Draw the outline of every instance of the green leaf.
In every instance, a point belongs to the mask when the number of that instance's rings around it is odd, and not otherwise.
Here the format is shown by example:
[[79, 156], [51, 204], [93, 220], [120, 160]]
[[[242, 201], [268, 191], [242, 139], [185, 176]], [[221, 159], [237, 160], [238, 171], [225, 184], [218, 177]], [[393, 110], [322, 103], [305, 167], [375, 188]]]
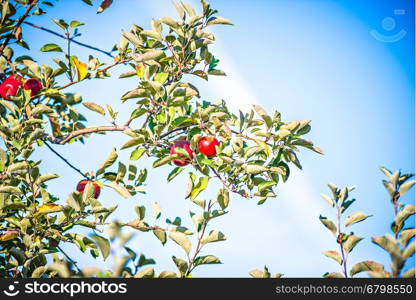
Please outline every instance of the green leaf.
[[0, 195], [1, 193], [14, 194], [21, 194], [21, 190], [17, 187], [11, 186], [0, 186]]
[[165, 82], [168, 78], [169, 77], [169, 73], [163, 72], [159, 73], [157, 73], [154, 77], [154, 81], [156, 81], [162, 84], [165, 83]]
[[177, 27], [178, 29], [179, 25], [175, 20], [170, 17], [164, 17], [160, 19], [161, 22], [171, 27], [176, 29]]
[[195, 214], [191, 213], [193, 223], [198, 232], [200, 232], [205, 221], [204, 215], [202, 214]]
[[349, 207], [353, 203], [357, 200], [354, 199], [350, 199], [352, 200], [347, 200], [342, 203], [341, 208], [341, 213], [345, 212]]
[[118, 169], [117, 173], [116, 182], [119, 182], [123, 181], [125, 175], [127, 171], [127, 167], [123, 163], [119, 162]]
[[144, 142], [142, 141], [144, 141], [142, 137], [138, 138], [134, 138], [129, 140], [123, 144], [120, 148], [120, 150], [122, 150], [139, 145], [140, 144]]
[[157, 220], [161, 215], [161, 211], [160, 204], [157, 202], [152, 202], [152, 206], [155, 217]]
[[338, 272], [334, 272], [328, 273], [328, 272], [324, 274], [323, 277], [328, 278], [344, 278], [344, 275]]
[[207, 188], [209, 180], [209, 177], [201, 177], [196, 185], [192, 190], [191, 194], [190, 195], [190, 199], [193, 200], [204, 190]]
[[[265, 266], [263, 271], [258, 269], [251, 270], [249, 273], [253, 278], [271, 278], [271, 276], [270, 272], [269, 272], [267, 267]], [[278, 278], [282, 276], [284, 274], [276, 273], [278, 274], [273, 275], [274, 278]]]
[[152, 166], [154, 167], [152, 168], [156, 168], [164, 165], [170, 162], [172, 158], [170, 157], [172, 156], [165, 156], [155, 161]]
[[174, 5], [180, 18], [183, 19], [185, 19], [185, 10], [184, 10], [182, 5], [176, 2], [173, 2]]
[[205, 244], [215, 242], [227, 240], [226, 239], [225, 235], [222, 232], [215, 230], [213, 231], [212, 231], [206, 236], [201, 239], [201, 244]]
[[404, 229], [400, 234], [400, 242], [403, 246], [407, 245], [410, 239], [416, 235], [416, 229], [414, 228], [407, 228], [409, 229]]
[[192, 202], [199, 206], [203, 209], [205, 209], [206, 203], [206, 201], [204, 200], [198, 199], [194, 199], [196, 200], [192, 200]]
[[39, 105], [37, 105], [32, 111], [32, 116], [40, 116], [42, 114], [50, 114], [54, 112], [51, 108], [45, 105], [41, 104]]
[[129, 164], [128, 169], [128, 180], [134, 180], [137, 174], [137, 167], [133, 164]]
[[234, 25], [231, 21], [225, 18], [221, 17], [213, 17], [208, 20], [207, 25]]
[[258, 191], [261, 192], [277, 184], [275, 181], [265, 181], [261, 182], [258, 186]]
[[172, 180], [184, 170], [184, 168], [178, 167], [174, 168], [169, 174], [167, 180], [169, 183]]
[[87, 64], [80, 61], [75, 57], [71, 57], [73, 58], [71, 60], [76, 69], [77, 81], [81, 81], [87, 77], [88, 73], [88, 68]]
[[348, 216], [345, 222], [346, 227], [350, 226], [356, 223], [363, 221], [368, 218], [372, 216], [373, 215], [367, 215], [363, 212], [362, 211], [358, 211], [353, 213]]
[[68, 203], [68, 205], [76, 211], [78, 212], [82, 210], [83, 205], [81, 196], [80, 195], [75, 193], [71, 193], [68, 198], [66, 202]]
[[213, 70], [209, 70], [208, 73], [209, 75], [220, 76], [226, 76], [226, 73], [224, 71], [217, 69], [211, 69]]
[[161, 278], [176, 278], [178, 277], [176, 273], [172, 271], [162, 271], [159, 275], [158, 277]]
[[166, 232], [160, 229], [154, 229], [153, 232], [154, 235], [159, 239], [163, 246], [166, 243], [167, 239], [167, 237]]
[[392, 183], [388, 182], [384, 180], [383, 179], [383, 184], [385, 187], [391, 198], [395, 197], [396, 191], [396, 190]]
[[145, 62], [151, 60], [157, 60], [165, 56], [165, 55], [164, 51], [160, 50], [151, 50], [139, 56], [133, 56], [133, 59], [137, 62]]
[[383, 172], [390, 180], [392, 176], [392, 172], [386, 168], [384, 167], [379, 167], [382, 172]]
[[396, 215], [394, 223], [400, 228], [408, 218], [416, 213], [415, 208], [415, 207], [416, 206], [408, 204], [410, 205], [407, 205]]
[[82, 104], [87, 108], [104, 116], [105, 116], [105, 109], [99, 105], [93, 102], [83, 102]]
[[85, 24], [79, 21], [75, 20], [74, 20], [70, 22], [70, 26], [71, 28], [75, 28], [80, 26], [85, 25]]
[[99, 248], [103, 256], [104, 260], [109, 256], [110, 252], [110, 242], [105, 238], [96, 234], [94, 235], [92, 235], [91, 238], [95, 241]]
[[402, 277], [405, 278], [415, 278], [416, 276], [415, 268], [412, 268], [403, 273]]
[[41, 47], [40, 51], [43, 52], [63, 52], [63, 51], [60, 46], [59, 46], [56, 44], [51, 43], [49, 44], [45, 44], [45, 45]]
[[144, 36], [160, 41], [162, 40], [162, 38], [161, 34], [155, 31], [151, 30], [144, 30], [140, 32], [140, 35]]
[[132, 90], [124, 94], [121, 98], [121, 100], [125, 101], [126, 100], [134, 98], [139, 98], [148, 96], [148, 91], [142, 88], [139, 88]]
[[191, 247], [192, 247], [191, 242], [186, 235], [180, 232], [170, 232], [169, 235], [170, 238], [176, 243], [183, 248], [184, 251], [188, 254], [190, 253]]
[[348, 238], [344, 241], [343, 246], [344, 250], [348, 253], [352, 251], [354, 248], [363, 238], [361, 238], [353, 234], [352, 234], [347, 237]]
[[253, 105], [254, 108], [258, 115], [263, 119], [269, 129], [273, 124], [273, 123], [272, 119], [262, 107], [258, 105]]
[[185, 125], [189, 125], [194, 123], [194, 121], [193, 119], [189, 117], [182, 116], [173, 120], [171, 124], [171, 127], [174, 128]]
[[198, 256], [194, 261], [194, 266], [196, 266], [206, 264], [221, 264], [221, 262], [219, 258], [213, 255], [208, 255], [204, 256]]
[[403, 253], [403, 257], [405, 260], [409, 258], [410, 257], [415, 254], [416, 246], [416, 241], [414, 241], [408, 245], [404, 250]]
[[145, 213], [146, 209], [145, 206], [135, 206], [134, 209], [139, 218], [142, 220], [145, 218]]
[[95, 187], [93, 182], [89, 181], [88, 182], [86, 185], [82, 194], [82, 199], [83, 203], [88, 204], [89, 202], [88, 200], [91, 198], [93, 198], [95, 193]]
[[319, 218], [319, 219], [326, 228], [327, 228], [335, 235], [337, 231], [337, 227], [335, 225], [332, 221], [325, 217], [320, 215]]
[[104, 169], [111, 166], [117, 160], [118, 156], [118, 155], [115, 148], [114, 147], [112, 151], [106, 159], [99, 167]]
[[12, 164], [8, 166], [7, 171], [10, 173], [16, 172], [16, 171], [28, 169], [30, 167], [28, 163], [25, 161], [20, 161], [22, 162], [17, 162]]
[[110, 185], [112, 188], [122, 196], [127, 199], [128, 198], [131, 196], [130, 192], [125, 187], [121, 185], [116, 183], [117, 182], [111, 182]]
[[342, 263], [342, 259], [340, 255], [337, 251], [328, 250], [328, 251], [323, 252], [324, 255], [330, 258], [331, 258], [337, 262], [341, 265]]
[[63, 20], [61, 19], [57, 20], [59, 19], [52, 19], [53, 22], [61, 28], [65, 30], [66, 29], [67, 29], [69, 25]]
[[146, 148], [135, 148], [137, 149], [133, 150], [130, 156], [130, 160], [136, 161], [136, 160], [140, 159], [143, 155], [147, 151]]
[[133, 276], [136, 278], [154, 278], [155, 272], [153, 267], [149, 267], [139, 272], [135, 275]]
[[142, 253], [139, 258], [139, 260], [137, 264], [140, 267], [145, 266], [143, 265], [155, 264], [155, 261], [154, 260], [150, 258], [146, 258]]
[[385, 273], [385, 270], [383, 265], [379, 263], [372, 261], [363, 261], [356, 264], [352, 267], [350, 271], [350, 275], [353, 276], [358, 273], [363, 272], [368, 272], [368, 271]]
[[226, 189], [221, 188], [218, 192], [217, 199], [217, 201], [221, 208], [222, 209], [224, 210], [225, 209], [228, 207], [230, 198], [229, 197], [229, 191]]
[[245, 170], [247, 174], [252, 174], [254, 175], [262, 173], [269, 170], [269, 169], [263, 166], [257, 165], [246, 165]]
[[178, 258], [174, 256], [172, 256], [172, 259], [180, 272], [183, 275], [185, 275], [188, 269], [188, 265], [186, 261], [182, 259]]
[[37, 267], [32, 273], [31, 277], [34, 278], [41, 278], [41, 277], [48, 269], [48, 267], [46, 266], [39, 266], [41, 267]]
[[336, 206], [335, 205], [335, 203], [333, 199], [325, 194], [321, 194], [321, 197], [325, 200], [326, 200], [328, 204], [332, 207]]
[[395, 238], [391, 236], [387, 235], [386, 236], [372, 237], [372, 242], [376, 244], [382, 248], [389, 253], [392, 257], [396, 258], [400, 258], [401, 257], [401, 253], [399, 245], [396, 242]]

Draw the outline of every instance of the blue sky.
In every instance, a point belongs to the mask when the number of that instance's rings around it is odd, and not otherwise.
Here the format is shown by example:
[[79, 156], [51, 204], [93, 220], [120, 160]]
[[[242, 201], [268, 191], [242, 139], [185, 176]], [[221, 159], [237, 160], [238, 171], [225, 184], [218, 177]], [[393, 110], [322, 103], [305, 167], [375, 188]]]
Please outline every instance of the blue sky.
[[[304, 171], [294, 170], [289, 181], [278, 188], [278, 198], [270, 200], [261, 206], [233, 195], [229, 214], [213, 224], [211, 229], [220, 229], [229, 237], [225, 243], [208, 245], [204, 253], [217, 255], [225, 264], [217, 266], [205, 266], [195, 271], [194, 276], [246, 277], [249, 270], [267, 265], [272, 272], [280, 272], [288, 276], [320, 276], [327, 271], [338, 271], [337, 264], [322, 255], [322, 251], [338, 249], [332, 236], [318, 221], [319, 213], [334, 219], [333, 212], [318, 195], [329, 192], [325, 183], [332, 182], [341, 187], [355, 185], [358, 189], [352, 193], [357, 200], [352, 210], [362, 210], [375, 216], [353, 228], [355, 234], [366, 237], [349, 256], [350, 263], [371, 259], [388, 264], [388, 255], [370, 242], [370, 237], [383, 234], [389, 230], [393, 212], [381, 182], [383, 177], [377, 166], [383, 165], [393, 170], [415, 172], [414, 35], [414, 9], [412, 1], [329, 0], [229, 1], [212, 0], [211, 5], [220, 11], [220, 15], [233, 20], [235, 27], [216, 27], [217, 42], [213, 48], [228, 78], [211, 78], [208, 82], [192, 79], [206, 100], [225, 99], [233, 109], [247, 109], [254, 102], [270, 110], [279, 110], [285, 120], [312, 119], [312, 130], [308, 137], [325, 151], [324, 157], [304, 150], [300, 156]], [[82, 35], [78, 40], [108, 49], [118, 42], [121, 30], [136, 24], [147, 27], [151, 19], [168, 15], [177, 17], [174, 9], [167, 0], [144, 1], [126, 0], [117, 2], [101, 15], [80, 1], [60, 2], [48, 15], [31, 19], [37, 24], [57, 29], [50, 18], [77, 19], [88, 24], [81, 28]], [[125, 221], [135, 218], [132, 205], [146, 205], [151, 212], [150, 201], [158, 201], [162, 207], [162, 219], [180, 216], [185, 220], [192, 205], [182, 198], [186, 187], [186, 175], [175, 179], [174, 183], [167, 185], [164, 179], [170, 171], [169, 167], [150, 171], [147, 195], [124, 200], [111, 190], [105, 190], [99, 199], [107, 206], [118, 204], [119, 209], [113, 218]], [[125, 68], [120, 67], [113, 71], [113, 79], [90, 81], [75, 86], [70, 90], [80, 92], [86, 101], [93, 101], [103, 105], [108, 103], [120, 110], [120, 120], [129, 115], [132, 104], [121, 104], [119, 97], [136, 86], [135, 79], [116, 79]], [[117, 133], [106, 136], [91, 136], [85, 145], [75, 144], [55, 148], [85, 171], [95, 170], [115, 145], [121, 146], [128, 138]], [[130, 243], [130, 247], [158, 260], [157, 270], [174, 269], [170, 255], [183, 255], [178, 246], [171, 242], [162, 247], [152, 234], [139, 233]], [[75, 187], [80, 177], [46, 149], [42, 149], [37, 156], [44, 161], [44, 172], [58, 172], [62, 177], [50, 184], [50, 189], [64, 199]], [[26, 36], [35, 51], [48, 42], [63, 43], [60, 39], [31, 28], [26, 28]], [[83, 265], [97, 264], [111, 267], [111, 260], [104, 262], [81, 256], [73, 246], [65, 247]], [[404, 29], [405, 35], [395, 43], [386, 43], [370, 34], [375, 31], [390, 39]], [[79, 106], [93, 125], [100, 125], [106, 121]], [[74, 46], [75, 53], [82, 61], [87, 59], [90, 50]], [[215, 184], [205, 193], [206, 198], [213, 197], [216, 191]], [[51, 63], [49, 57], [36, 52], [40, 61]], [[406, 203], [414, 201], [414, 189], [404, 199]], [[152, 163], [140, 161], [144, 168]], [[106, 62], [106, 57], [93, 53]], [[129, 153], [121, 155], [127, 160]]]

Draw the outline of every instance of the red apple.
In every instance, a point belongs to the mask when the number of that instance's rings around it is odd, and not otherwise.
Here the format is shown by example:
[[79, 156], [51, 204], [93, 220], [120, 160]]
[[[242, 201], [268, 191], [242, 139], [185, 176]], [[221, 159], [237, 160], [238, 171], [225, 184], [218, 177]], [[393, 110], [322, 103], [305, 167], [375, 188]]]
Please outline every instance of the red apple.
[[185, 150], [188, 153], [189, 157], [190, 158], [179, 159], [175, 159], [172, 161], [175, 165], [180, 166], [184, 166], [190, 163], [192, 158], [193, 158], [193, 151], [191, 150], [189, 142], [185, 141], [181, 140], [183, 141], [176, 141], [172, 146], [170, 150], [170, 154], [172, 155], [176, 154], [180, 156], [183, 156], [183, 154], [176, 151], [176, 148], [181, 148]]
[[98, 198], [100, 194], [100, 189], [101, 189], [99, 185], [95, 182], [91, 180], [81, 180], [77, 185], [77, 186], [76, 190], [80, 193], [82, 194], [84, 192], [85, 188], [85, 186], [89, 183], [87, 182], [92, 182], [94, 186], [95, 189], [94, 198]]
[[43, 85], [42, 84], [39, 80], [34, 78], [30, 78], [25, 82], [23, 86], [25, 90], [31, 90], [31, 95], [32, 97], [35, 96], [39, 93], [39, 91], [43, 89]]
[[11, 75], [7, 78], [6, 78], [0, 86], [0, 95], [3, 99], [10, 100], [8, 96], [15, 96], [17, 93], [20, 86], [21, 88], [21, 81], [22, 77], [19, 75]]
[[198, 143], [198, 151], [203, 154], [204, 154], [209, 157], [212, 157], [216, 155], [217, 154], [216, 147], [217, 146], [219, 145], [219, 141], [214, 137], [212, 136], [208, 136], [200, 139]]

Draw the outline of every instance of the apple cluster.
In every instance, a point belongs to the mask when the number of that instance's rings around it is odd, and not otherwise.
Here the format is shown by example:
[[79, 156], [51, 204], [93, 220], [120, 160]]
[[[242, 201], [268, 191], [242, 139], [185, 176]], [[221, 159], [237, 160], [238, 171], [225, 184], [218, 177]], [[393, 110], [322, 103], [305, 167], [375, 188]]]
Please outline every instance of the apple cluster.
[[[176, 142], [171, 146], [170, 153], [172, 155], [184, 156], [182, 155], [184, 154], [176, 152], [178, 148], [181, 148], [187, 152], [189, 157], [179, 159], [175, 159], [172, 161], [175, 165], [180, 166], [185, 166], [190, 163], [193, 157], [193, 152], [188, 141], [181, 140]], [[203, 154], [209, 157], [214, 157], [217, 153], [216, 146], [219, 145], [219, 141], [215, 137], [207, 136], [200, 139], [198, 143], [198, 152]]]
[[31, 96], [33, 97], [37, 95], [43, 89], [43, 85], [38, 79], [34, 78], [30, 78], [26, 80], [21, 76], [12, 74], [8, 77], [1, 83], [0, 88], [0, 96], [6, 100], [10, 100], [10, 96], [15, 97], [18, 92], [19, 88], [23, 87], [23, 89], [31, 91]]
[[[188, 157], [184, 158], [178, 158], [171, 161], [177, 166], [185, 166], [189, 164], [193, 158], [193, 152], [188, 141], [184, 140], [179, 140], [174, 143], [171, 147], [170, 152], [171, 155], [184, 156], [184, 154], [177, 151], [178, 147], [184, 150], [188, 153]], [[212, 157], [216, 156], [217, 152], [216, 146], [219, 146], [219, 141], [214, 137], [210, 136], [206, 136], [201, 138], [198, 143], [198, 152], [203, 154], [208, 157]], [[94, 198], [98, 198], [101, 189], [99, 184], [91, 180], [86, 179], [79, 182], [76, 189], [79, 193], [83, 193], [88, 182], [92, 182], [95, 189]]]

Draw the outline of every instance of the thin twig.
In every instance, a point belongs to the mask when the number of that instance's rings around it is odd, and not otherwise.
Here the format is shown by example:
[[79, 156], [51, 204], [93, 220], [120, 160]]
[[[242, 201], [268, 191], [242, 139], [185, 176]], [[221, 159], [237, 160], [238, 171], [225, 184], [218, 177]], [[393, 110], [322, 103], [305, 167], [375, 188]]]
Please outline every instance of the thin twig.
[[61, 155], [55, 150], [53, 148], [48, 142], [44, 141], [45, 145], [56, 155], [62, 160], [69, 166], [84, 177], [84, 178], [89, 179], [89, 177], [85, 175], [82, 171], [73, 165], [65, 158]]
[[[345, 254], [343, 245], [342, 241], [343, 240], [339, 241], [342, 259], [343, 272], [346, 279], [347, 277], [348, 279], [347, 264], [347, 259]], [[338, 237], [340, 237], [341, 233], [341, 209], [339, 205], [337, 205], [337, 212], [338, 230]]]
[[160, 135], [160, 138], [164, 138], [175, 132], [183, 130], [185, 130], [192, 125], [186, 125], [188, 126], [184, 126], [178, 127], [172, 130], [167, 132], [167, 133]]
[[111, 52], [103, 50], [99, 48], [80, 42], [76, 40], [72, 37], [73, 38], [66, 37], [66, 36], [47, 28], [37, 25], [27, 21], [23, 21], [23, 23], [33, 27], [44, 31], [59, 37], [70, 41], [80, 46], [91, 49], [98, 52], [102, 53], [112, 58], [114, 58], [114, 57], [111, 53]]
[[[210, 168], [213, 172], [215, 175], [229, 191], [241, 195], [232, 185], [222, 178], [220, 174], [219, 174], [215, 168], [211, 167]], [[248, 195], [247, 196], [243, 196], [247, 198], [252, 198]]]
[[7, 36], [3, 42], [0, 46], [0, 54], [3, 54], [4, 49], [8, 44], [10, 40], [15, 34], [21, 25], [24, 21], [29, 15], [31, 10], [37, 5], [38, 1], [39, 0], [35, 0], [30, 3], [30, 4], [26, 9], [22, 16], [19, 19], [14, 27], [14, 28], [11, 34], [7, 35]]
[[[114, 63], [107, 66], [101, 69], [97, 70], [97, 72], [105, 72], [109, 70], [111, 68], [117, 65], [128, 62], [133, 59], [129, 58], [128, 59], [124, 59], [114, 62]], [[56, 89], [61, 90], [78, 83], [82, 81], [75, 80], [77, 81], [71, 81], [66, 84], [61, 86]]]
[[57, 248], [67, 259], [68, 261], [72, 263], [79, 273], [81, 273], [82, 272], [80, 268], [78, 267], [76, 262], [66, 254], [66, 253], [58, 244]]
[[[188, 268], [187, 275], [191, 274], [191, 273], [195, 267], [194, 262], [195, 264], [195, 260], [202, 249], [203, 247], [203, 243], [202, 245], [201, 241], [204, 236], [209, 220], [210, 219], [206, 220], [205, 220], [202, 228], [201, 233], [198, 238], [198, 240], [195, 252], [191, 260], [189, 256], [188, 257]], [[208, 216], [209, 216], [211, 209], [213, 205], [212, 201], [210, 200], [208, 204], [208, 208], [207, 210]]]
[[[67, 41], [67, 57], [69, 65], [70, 65], [71, 61], [71, 41], [69, 37], [69, 32], [70, 31], [66, 30], [65, 37]], [[72, 67], [70, 67], [69, 70], [69, 78], [72, 83], [73, 80], [73, 76]]]

